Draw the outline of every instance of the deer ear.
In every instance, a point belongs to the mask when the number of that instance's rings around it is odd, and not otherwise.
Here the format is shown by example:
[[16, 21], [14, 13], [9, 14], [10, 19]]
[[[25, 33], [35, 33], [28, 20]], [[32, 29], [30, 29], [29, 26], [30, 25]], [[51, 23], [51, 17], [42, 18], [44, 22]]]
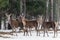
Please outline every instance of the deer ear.
[[10, 17], [12, 14], [9, 14]]
[[7, 12], [5, 15], [8, 16]]

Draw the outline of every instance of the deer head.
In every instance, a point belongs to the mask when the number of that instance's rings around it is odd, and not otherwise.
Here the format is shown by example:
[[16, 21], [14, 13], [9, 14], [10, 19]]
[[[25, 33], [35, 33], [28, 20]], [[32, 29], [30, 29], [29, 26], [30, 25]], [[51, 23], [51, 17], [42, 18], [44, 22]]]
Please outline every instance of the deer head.
[[10, 16], [13, 14], [7, 14], [6, 12], [5, 16], [6, 15], [8, 22], [10, 20]]
[[6, 14], [8, 13], [5, 14], [7, 18], [8, 17], [12, 15], [10, 14]]

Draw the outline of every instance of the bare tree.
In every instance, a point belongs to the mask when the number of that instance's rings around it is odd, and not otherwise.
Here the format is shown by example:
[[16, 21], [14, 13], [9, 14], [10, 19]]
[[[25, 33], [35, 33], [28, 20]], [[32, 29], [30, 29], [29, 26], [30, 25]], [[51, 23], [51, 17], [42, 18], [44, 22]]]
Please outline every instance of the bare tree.
[[46, 3], [46, 21], [47, 19], [48, 18], [49, 18], [48, 14], [48, 10], [49, 0], [47, 0]]
[[21, 13], [26, 14], [26, 0], [20, 0], [20, 13], [23, 14]]
[[26, 14], [26, 0], [24, 0], [24, 14]]
[[23, 9], [23, 4], [22, 0], [20, 0], [20, 12], [21, 14], [23, 10], [22, 7]]
[[56, 0], [56, 11], [57, 17], [57, 21], [60, 21], [60, 20], [59, 16], [60, 18], [59, 14], [60, 16], [59, 11], [60, 8], [59, 7], [58, 0]]
[[51, 0], [51, 16], [50, 14], [51, 18], [51, 21], [53, 21], [53, 0]]

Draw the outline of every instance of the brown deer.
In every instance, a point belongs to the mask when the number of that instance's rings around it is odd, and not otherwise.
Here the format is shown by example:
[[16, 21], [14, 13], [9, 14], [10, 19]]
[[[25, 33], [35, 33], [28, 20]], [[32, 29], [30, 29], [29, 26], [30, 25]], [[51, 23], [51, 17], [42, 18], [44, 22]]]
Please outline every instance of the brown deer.
[[43, 16], [41, 15], [39, 15], [37, 19], [38, 26], [37, 29], [38, 33], [37, 31], [37, 37], [39, 35], [40, 37], [40, 32], [43, 22]]
[[44, 22], [46, 21], [44, 21], [42, 25], [42, 26], [44, 30], [44, 35], [42, 36], [45, 36], [45, 32], [46, 32], [48, 37], [49, 35], [48, 36], [48, 31], [51, 27], [52, 28], [54, 32], [54, 38], [56, 33], [57, 33], [57, 27], [58, 23], [53, 21]]
[[[29, 34], [32, 35], [31, 32], [31, 30], [34, 26], [37, 32], [37, 27], [38, 25], [37, 20], [31, 21], [27, 20], [24, 16], [21, 16], [23, 25], [24, 27], [24, 36], [26, 32], [27, 36], [28, 34], [29, 36], [28, 31], [31, 33]], [[30, 30], [28, 30], [28, 29], [29, 29]]]
[[[18, 20], [17, 22], [15, 19], [12, 19], [12, 14], [7, 14], [6, 12], [5, 16], [6, 15], [8, 22], [9, 23], [11, 27], [13, 32], [15, 31], [16, 33], [16, 28], [20, 27], [19, 26]], [[16, 34], [17, 36], [17, 33]]]
[[20, 30], [23, 30], [23, 25], [21, 17], [22, 16], [18, 16], [17, 20], [19, 21]]

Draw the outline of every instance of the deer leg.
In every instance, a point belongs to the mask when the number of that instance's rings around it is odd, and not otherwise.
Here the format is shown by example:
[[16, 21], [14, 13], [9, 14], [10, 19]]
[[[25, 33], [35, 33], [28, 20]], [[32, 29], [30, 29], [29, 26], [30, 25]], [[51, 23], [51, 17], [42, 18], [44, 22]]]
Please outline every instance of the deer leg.
[[15, 27], [14, 25], [14, 30], [15, 28], [14, 32], [16, 33], [15, 35], [17, 36], [16, 28]]
[[23, 31], [24, 31], [24, 35], [25, 37], [26, 30], [25, 25]]
[[58, 36], [57, 28], [56, 26], [55, 31], [56, 36]]
[[36, 30], [37, 34], [38, 37], [38, 30]]
[[26, 29], [26, 35], [29, 36], [28, 31], [28, 29]]
[[[40, 33], [41, 29], [39, 31], [39, 35], [40, 37]], [[40, 29], [41, 27], [41, 25], [39, 25]], [[39, 29], [39, 28], [38, 27], [38, 29]]]
[[35, 28], [36, 32], [36, 36], [38, 36], [38, 33], [39, 23], [38, 24], [38, 28], [36, 25]]
[[15, 35], [13, 34], [14, 32], [14, 28], [10, 23], [12, 30], [12, 35]]
[[40, 31], [38, 27], [37, 32], [37, 36], [40, 36]]
[[55, 39], [55, 29], [54, 32], [54, 36], [53, 36]]
[[30, 36], [32, 36], [31, 32], [31, 28], [29, 29], [30, 33]]
[[12, 28], [12, 35], [15, 35], [13, 34], [14, 32], [14, 28]]
[[38, 32], [39, 24], [38, 22], [38, 27], [36, 27], [37, 35], [38, 37]]
[[37, 36], [40, 36], [40, 31], [38, 26], [37, 32]]
[[40, 32], [39, 27], [41, 27], [39, 22], [38, 27], [38, 31], [37, 29], [38, 33], [39, 37], [40, 36]]
[[24, 35], [29, 36], [28, 32], [28, 28], [25, 28], [24, 33]]
[[44, 28], [44, 33], [43, 37], [45, 37], [45, 30]]
[[56, 30], [54, 28], [54, 37], [55, 39], [55, 34]]
[[16, 35], [17, 37], [16, 27], [15, 30]]
[[57, 27], [56, 29], [56, 36], [58, 36]]
[[24, 37], [25, 35], [26, 30], [24, 28]]
[[25, 35], [25, 29], [24, 31], [24, 37]]
[[48, 29], [46, 29], [47, 36], [49, 37], [48, 33]]
[[[57, 28], [55, 28], [57, 27], [53, 28], [54, 32], [54, 39], [57, 34]], [[55, 34], [56, 34], [56, 35], [55, 36]]]
[[39, 29], [35, 28], [37, 33], [37, 37], [38, 35], [38, 30]]
[[39, 31], [39, 37], [40, 35], [40, 29]]

